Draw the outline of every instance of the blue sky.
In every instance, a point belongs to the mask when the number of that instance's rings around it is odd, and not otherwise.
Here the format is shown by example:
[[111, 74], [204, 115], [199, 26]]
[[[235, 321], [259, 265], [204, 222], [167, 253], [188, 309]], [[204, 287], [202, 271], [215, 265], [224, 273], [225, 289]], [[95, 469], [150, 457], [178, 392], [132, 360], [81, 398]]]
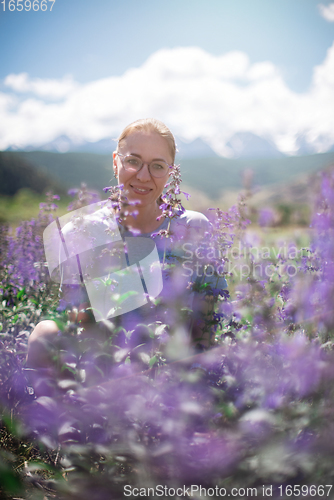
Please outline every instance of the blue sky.
[[28, 72], [31, 77], [61, 78], [65, 74], [72, 74], [77, 81], [84, 82], [112, 75], [120, 75], [129, 67], [141, 65], [152, 52], [164, 47], [198, 46], [215, 55], [234, 50], [246, 51], [252, 62], [270, 60], [281, 68], [291, 88], [298, 91], [304, 90], [310, 83], [313, 66], [322, 62], [334, 36], [333, 24], [326, 22], [319, 14], [317, 0], [170, 0], [166, 2], [155, 0], [56, 0], [52, 12], [11, 12], [7, 9], [3, 13], [3, 4], [0, 15], [0, 52], [1, 56], [0, 79], [11, 73]]
[[[270, 63], [280, 77], [287, 90], [293, 93], [296, 103], [299, 95], [305, 96], [314, 83], [314, 68], [324, 63], [334, 39], [334, 26], [330, 11], [332, 2], [312, 0], [170, 0], [166, 2], [155, 0], [55, 0], [52, 12], [10, 12], [6, 1], [6, 11], [0, 2], [0, 91], [3, 104], [3, 119], [17, 128], [19, 114], [34, 103], [36, 110], [48, 108], [48, 118], [55, 105], [32, 89], [31, 82], [53, 81], [54, 86], [66, 77], [73, 81], [72, 92], [78, 88], [82, 89], [89, 84], [113, 77], [123, 78], [131, 68], [143, 68], [150, 57], [157, 53], [163, 55], [162, 49], [167, 49], [178, 60], [177, 48], [199, 48], [208, 56], [218, 58], [230, 53], [242, 53], [247, 56], [250, 67], [259, 63]], [[0, 124], [0, 148], [13, 141], [21, 144], [31, 141], [30, 137], [17, 136], [13, 133], [5, 139]], [[198, 132], [203, 136], [200, 126], [187, 134], [186, 124], [177, 131], [190, 138]], [[108, 131], [97, 130], [88, 132], [84, 138], [94, 140]], [[245, 129], [255, 127], [241, 122], [225, 133], [224, 139], [238, 128]], [[27, 73], [25, 84], [20, 86], [17, 80], [8, 79], [9, 75], [18, 75]], [[132, 113], [125, 114], [117, 126], [114, 115], [110, 115], [114, 125], [110, 127], [110, 131], [122, 125]], [[71, 135], [70, 131], [59, 125], [48, 137], [62, 132]], [[78, 138], [86, 134], [74, 126], [72, 134]], [[213, 139], [214, 131], [209, 132], [210, 126], [206, 128], [213, 144], [223, 138]], [[281, 132], [273, 139], [284, 144]], [[238, 86], [247, 85], [239, 75]], [[321, 15], [320, 2], [326, 11]], [[301, 129], [300, 134], [313, 134]], [[145, 79], [145, 71], [137, 76]], [[146, 93], [137, 99], [147, 99]], [[150, 105], [146, 111], [156, 111]], [[196, 56], [196, 65], [202, 56]], [[41, 135], [41, 142], [48, 138]], [[136, 82], [132, 82], [136, 94]], [[26, 127], [25, 123], [21, 121], [21, 127]], [[161, 119], [167, 114], [162, 111]], [[146, 112], [141, 107], [138, 112]], [[40, 131], [36, 125], [36, 135]], [[274, 134], [268, 129], [269, 136]], [[201, 106], [205, 107], [205, 98]]]

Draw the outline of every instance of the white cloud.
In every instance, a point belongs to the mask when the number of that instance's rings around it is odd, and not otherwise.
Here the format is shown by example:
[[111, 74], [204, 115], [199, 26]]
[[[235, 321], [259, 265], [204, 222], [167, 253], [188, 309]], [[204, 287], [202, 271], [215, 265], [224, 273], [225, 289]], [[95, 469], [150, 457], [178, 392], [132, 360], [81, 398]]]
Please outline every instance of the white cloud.
[[[334, 43], [322, 64], [314, 68], [313, 82], [308, 91], [300, 94], [289, 89], [275, 65], [268, 61], [252, 64], [245, 53], [235, 51], [219, 56], [214, 56], [197, 47], [186, 47], [160, 50], [152, 55], [141, 67], [130, 69], [120, 76], [107, 78], [80, 85], [70, 79], [54, 80], [30, 79], [28, 75], [9, 75], [5, 82], [12, 91], [0, 94], [0, 150], [12, 145], [39, 145], [50, 141], [64, 134], [77, 141], [84, 140], [96, 141], [104, 137], [115, 137], [127, 123], [141, 117], [153, 116], [165, 121], [175, 134], [189, 140], [200, 137], [208, 141], [217, 152], [224, 154], [226, 143], [235, 132], [248, 131], [272, 139], [282, 151], [294, 153], [298, 147], [297, 143], [302, 136], [318, 152], [324, 151], [334, 144]], [[61, 101], [51, 102], [46, 99], [52, 97], [62, 97]], [[29, 91], [35, 95], [28, 98], [20, 93]]]
[[271, 62], [262, 62], [260, 63], [256, 63], [252, 65], [249, 69], [247, 73], [247, 76], [249, 80], [256, 80], [270, 78], [277, 76], [279, 76], [279, 72]]
[[72, 76], [65, 76], [62, 80], [50, 79], [39, 79], [41, 78], [30, 79], [27, 73], [22, 73], [18, 74], [11, 74], [6, 77], [4, 81], [4, 84], [13, 90], [19, 93], [32, 93], [43, 98], [60, 99], [67, 96], [76, 89], [78, 85], [73, 80]]
[[181, 47], [176, 49], [162, 49], [151, 55], [144, 65], [145, 69], [149, 72], [168, 80], [179, 79], [183, 78], [187, 79], [200, 77], [204, 75], [211, 77], [216, 77], [227, 80], [236, 79], [245, 79], [250, 63], [247, 55], [239, 51], [233, 51], [221, 56], [214, 56], [197, 47]]
[[319, 4], [318, 6], [320, 13], [321, 14], [323, 18], [330, 22], [334, 22], [334, 3], [330, 3], [330, 4], [326, 6], [327, 5]]

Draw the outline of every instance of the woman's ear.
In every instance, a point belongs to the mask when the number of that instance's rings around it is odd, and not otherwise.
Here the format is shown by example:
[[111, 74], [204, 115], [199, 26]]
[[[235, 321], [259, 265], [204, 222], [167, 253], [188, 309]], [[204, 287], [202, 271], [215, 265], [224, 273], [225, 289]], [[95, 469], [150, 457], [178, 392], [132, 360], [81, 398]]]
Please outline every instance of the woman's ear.
[[113, 153], [113, 168], [115, 177], [117, 177], [118, 173], [117, 164], [116, 154], [117, 154], [115, 150]]

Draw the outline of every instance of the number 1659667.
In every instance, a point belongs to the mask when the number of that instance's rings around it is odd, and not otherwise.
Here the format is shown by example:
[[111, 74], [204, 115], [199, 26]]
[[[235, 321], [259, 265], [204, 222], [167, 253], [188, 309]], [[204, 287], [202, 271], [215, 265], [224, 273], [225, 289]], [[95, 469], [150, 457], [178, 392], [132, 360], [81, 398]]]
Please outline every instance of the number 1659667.
[[1, 3], [3, 7], [3, 11], [7, 10], [12, 12], [15, 11], [21, 12], [22, 11], [44, 11], [42, 12], [48, 11], [52, 11], [54, 5], [56, 0], [2, 0]]

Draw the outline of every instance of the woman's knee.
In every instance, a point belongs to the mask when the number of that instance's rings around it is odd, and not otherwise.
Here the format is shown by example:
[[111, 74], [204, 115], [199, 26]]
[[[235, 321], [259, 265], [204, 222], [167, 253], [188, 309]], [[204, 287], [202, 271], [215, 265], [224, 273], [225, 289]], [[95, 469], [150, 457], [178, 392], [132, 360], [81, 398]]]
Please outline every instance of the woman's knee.
[[47, 367], [49, 364], [55, 347], [54, 342], [59, 332], [59, 329], [55, 321], [50, 320], [44, 320], [37, 324], [35, 328], [29, 337], [28, 342], [27, 365], [31, 367]]
[[51, 320], [44, 320], [37, 324], [35, 328], [30, 335], [28, 340], [28, 344], [42, 338], [49, 339], [51, 338], [59, 332], [59, 329], [55, 321]]

